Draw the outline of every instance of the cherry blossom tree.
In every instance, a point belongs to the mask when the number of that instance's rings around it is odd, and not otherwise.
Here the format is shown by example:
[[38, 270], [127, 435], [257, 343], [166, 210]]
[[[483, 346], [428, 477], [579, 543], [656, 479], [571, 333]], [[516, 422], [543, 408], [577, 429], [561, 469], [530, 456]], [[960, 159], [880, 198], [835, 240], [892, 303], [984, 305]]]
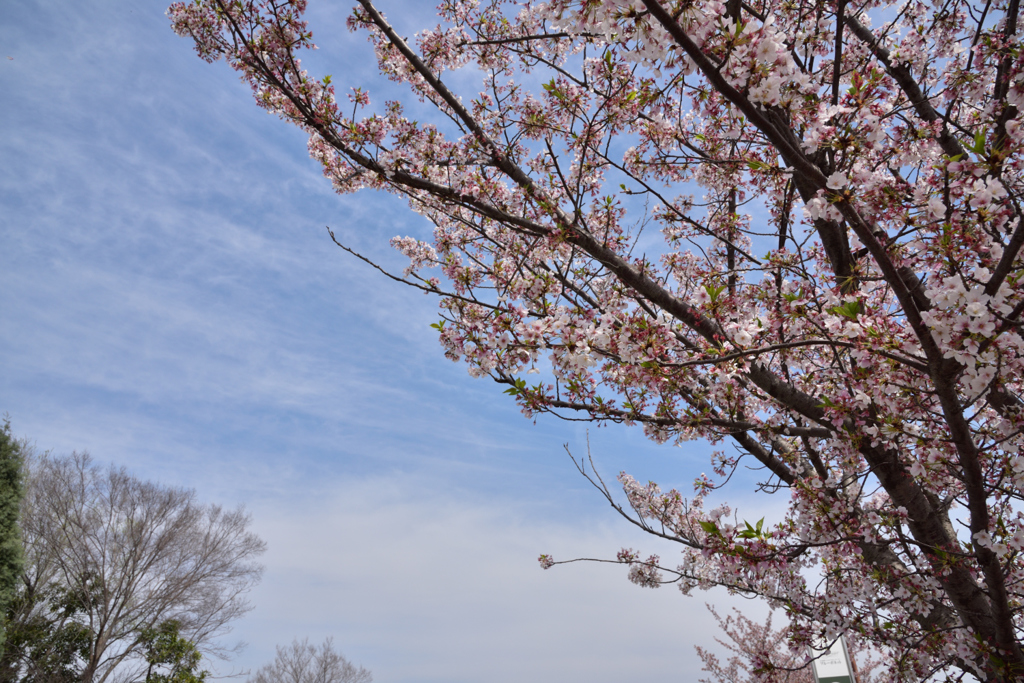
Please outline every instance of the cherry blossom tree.
[[[712, 678], [702, 678], [700, 683], [815, 683], [815, 677], [811, 667], [812, 653], [805, 648], [792, 648], [787, 627], [773, 628], [772, 624], [775, 614], [769, 614], [765, 622], [753, 621], [737, 609], [723, 618], [710, 604], [709, 609], [726, 638], [714, 639], [732, 655], [724, 662], [713, 652], [697, 646], [696, 650], [703, 664], [703, 671], [708, 672]], [[876, 653], [872, 653], [862, 639], [854, 637], [849, 644], [849, 655], [853, 663], [858, 683], [883, 683], [884, 679], [874, 675], [883, 663]]]
[[[401, 280], [440, 297], [439, 337], [448, 357], [505, 386], [525, 413], [640, 426], [658, 443], [701, 439], [728, 444], [689, 496], [619, 475], [628, 503], [615, 505], [634, 522], [682, 550], [672, 562], [620, 552], [638, 584], [676, 583], [684, 593], [717, 585], [764, 598], [790, 615], [793, 644], [823, 643], [850, 632], [892, 654], [889, 679], [916, 680], [937, 674], [1003, 682], [1023, 678], [1024, 482], [1021, 331], [1024, 224], [1021, 219], [1024, 58], [1018, 36], [1019, 0], [600, 0], [441, 0], [438, 25], [406, 41], [371, 0], [359, 0], [348, 25], [369, 39], [383, 74], [408, 88], [408, 98], [375, 106], [358, 83], [340, 97], [330, 76], [306, 73], [299, 56], [313, 45], [303, 0], [200, 0], [170, 6], [172, 24], [208, 62], [224, 58], [251, 86], [258, 105], [307, 131], [310, 151], [340, 194], [370, 188], [396, 193], [435, 225], [432, 243], [402, 236], [392, 242], [411, 261]], [[780, 519], [754, 525], [705, 500], [742, 461], [763, 467], [762, 492], [784, 497], [787, 511]]]

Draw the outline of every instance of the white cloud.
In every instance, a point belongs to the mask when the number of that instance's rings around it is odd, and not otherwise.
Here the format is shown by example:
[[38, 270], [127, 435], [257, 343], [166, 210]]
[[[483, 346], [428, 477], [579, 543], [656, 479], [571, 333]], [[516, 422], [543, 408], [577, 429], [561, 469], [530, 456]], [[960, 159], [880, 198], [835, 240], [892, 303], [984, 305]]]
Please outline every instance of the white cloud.
[[535, 560], [539, 552], [609, 558], [621, 544], [638, 542], [623, 525], [609, 524], [609, 518], [575, 523], [542, 522], [524, 506], [507, 500], [489, 502], [456, 490], [436, 490], [415, 478], [389, 477], [346, 481], [328, 492], [316, 491], [305, 502], [266, 501], [254, 506], [260, 529], [270, 543], [267, 578], [254, 595], [259, 607], [238, 631], [252, 643], [239, 666], [257, 666], [272, 656], [273, 645], [308, 635], [315, 639], [331, 634], [350, 658], [373, 670], [377, 681], [560, 681], [619, 682], [636, 676], [669, 675], [678, 680], [696, 680], [700, 666], [691, 645], [714, 646], [715, 627], [699, 598], [684, 598], [671, 586], [648, 591], [628, 583], [622, 566], [575, 564], [542, 571]]

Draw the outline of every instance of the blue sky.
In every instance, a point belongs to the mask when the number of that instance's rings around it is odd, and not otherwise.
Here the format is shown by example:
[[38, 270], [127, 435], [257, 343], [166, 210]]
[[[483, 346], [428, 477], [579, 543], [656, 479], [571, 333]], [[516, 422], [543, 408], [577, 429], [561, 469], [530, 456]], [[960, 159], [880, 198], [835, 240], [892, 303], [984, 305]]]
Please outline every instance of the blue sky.
[[[395, 234], [425, 236], [431, 228], [392, 197], [367, 193], [337, 197], [306, 154], [303, 134], [255, 107], [248, 90], [224, 64], [207, 65], [168, 27], [163, 1], [22, 2], [0, 3], [0, 198], [3, 247], [0, 251], [0, 413], [8, 412], [15, 432], [56, 453], [87, 449], [98, 461], [123, 464], [142, 477], [195, 488], [204, 501], [246, 506], [268, 545], [265, 580], [251, 595], [255, 609], [231, 633], [250, 644], [241, 656], [217, 667], [220, 673], [252, 669], [272, 658], [275, 644], [330, 635], [350, 659], [372, 670], [377, 683], [557, 681], [616, 682], [639, 676], [694, 682], [701, 676], [693, 645], [713, 646], [715, 629], [701, 598], [682, 598], [674, 589], [644, 590], [628, 584], [622, 567], [575, 564], [541, 572], [536, 555], [611, 557], [625, 544], [672, 559], [672, 549], [638, 537], [576, 473], [562, 447], [586, 452], [587, 428], [546, 418], [528, 421], [497, 386], [469, 377], [464, 367], [445, 360], [430, 324], [437, 319], [433, 300], [384, 279], [333, 246], [325, 231], [327, 224], [350, 246], [399, 271], [405, 260], [386, 245]], [[608, 428], [588, 432], [594, 458], [607, 476], [620, 470], [684, 490], [707, 466], [707, 445], [655, 446], [634, 429]], [[333, 74], [340, 90], [363, 85], [380, 102], [395, 85], [377, 80], [366, 41], [343, 30], [348, 4], [311, 0], [310, 23], [321, 49], [306, 64]], [[381, 1], [407, 34], [427, 25], [427, 4]], [[706, 599], [761, 611], [750, 603], [715, 593]]]

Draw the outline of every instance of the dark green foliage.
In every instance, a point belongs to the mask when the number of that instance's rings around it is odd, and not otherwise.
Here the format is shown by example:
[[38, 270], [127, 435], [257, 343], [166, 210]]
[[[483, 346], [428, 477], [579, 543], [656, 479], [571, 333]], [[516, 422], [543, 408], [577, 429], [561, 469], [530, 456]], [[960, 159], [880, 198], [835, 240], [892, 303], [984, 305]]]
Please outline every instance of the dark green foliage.
[[[208, 675], [207, 671], [197, 671], [201, 656], [193, 643], [181, 637], [179, 632], [180, 626], [176, 620], [167, 620], [154, 629], [145, 628], [142, 632], [143, 651], [148, 665], [145, 683], [203, 683]], [[162, 673], [157, 669], [163, 669]]]
[[[12, 437], [9, 421], [5, 420], [0, 430], [0, 614], [7, 615], [10, 607], [18, 599], [18, 590], [24, 559], [24, 555], [18, 525], [20, 507], [24, 492], [22, 473], [23, 458], [22, 445]], [[3, 651], [7, 627], [5, 618], [4, 628], [0, 630], [0, 655]]]
[[0, 680], [4, 683], [74, 683], [79, 681], [93, 642], [93, 631], [75, 619], [83, 613], [88, 598], [62, 588], [53, 588], [44, 593], [37, 593], [32, 585], [26, 585], [18, 599], [9, 607], [8, 618], [9, 623], [8, 646], [0, 659]]

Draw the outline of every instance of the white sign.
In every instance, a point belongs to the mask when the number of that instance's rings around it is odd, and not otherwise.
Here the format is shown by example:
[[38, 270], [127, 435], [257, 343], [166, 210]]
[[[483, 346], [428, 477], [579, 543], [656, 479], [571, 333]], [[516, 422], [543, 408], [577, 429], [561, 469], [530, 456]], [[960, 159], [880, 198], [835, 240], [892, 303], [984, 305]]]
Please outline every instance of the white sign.
[[840, 637], [829, 650], [819, 650], [811, 648], [812, 655], [816, 659], [811, 663], [816, 683], [856, 683], [853, 671], [844, 638]]

